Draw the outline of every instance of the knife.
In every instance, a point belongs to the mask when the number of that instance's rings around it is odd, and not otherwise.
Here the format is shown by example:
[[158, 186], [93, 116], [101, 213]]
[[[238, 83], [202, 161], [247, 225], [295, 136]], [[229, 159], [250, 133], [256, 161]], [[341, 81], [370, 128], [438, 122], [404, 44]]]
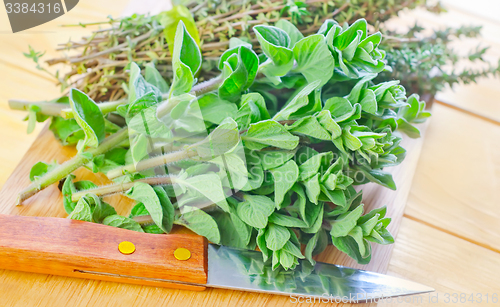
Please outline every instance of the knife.
[[383, 298], [432, 292], [434, 289], [417, 283], [386, 275], [330, 264], [317, 262], [313, 267], [307, 260], [300, 261], [295, 270], [273, 270], [263, 262], [262, 255], [259, 251], [245, 250], [209, 244], [204, 237], [188, 234], [149, 234], [92, 223], [60, 218], [11, 216], [0, 214], [0, 268], [4, 269], [100, 280], [200, 291], [209, 287], [276, 294], [280, 295], [314, 297], [340, 302], [362, 302]]

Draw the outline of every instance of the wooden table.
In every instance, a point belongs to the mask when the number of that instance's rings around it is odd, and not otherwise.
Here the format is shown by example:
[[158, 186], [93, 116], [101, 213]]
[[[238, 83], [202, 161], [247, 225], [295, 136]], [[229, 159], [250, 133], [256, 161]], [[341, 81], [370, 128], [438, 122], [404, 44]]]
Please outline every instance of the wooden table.
[[[402, 223], [395, 245], [388, 274], [413, 280], [436, 288], [438, 303], [431, 306], [450, 306], [446, 302], [447, 294], [452, 301], [454, 293], [467, 295], [474, 294], [476, 299], [482, 294], [484, 306], [492, 305], [491, 298], [494, 293], [500, 294], [500, 104], [500, 83], [497, 79], [481, 80], [480, 85], [460, 87], [455, 93], [448, 89], [437, 97], [445, 103], [435, 105]], [[2, 74], [0, 85], [0, 126], [2, 146], [0, 150], [0, 185], [3, 184], [41, 129], [41, 124], [32, 135], [26, 135], [26, 123], [22, 122], [23, 113], [8, 110], [7, 98], [17, 97], [29, 100], [36, 100], [58, 96], [57, 87], [41, 72], [34, 71], [34, 65], [22, 56], [29, 42], [37, 50], [49, 50], [49, 57], [55, 45], [69, 37], [78, 38], [87, 32], [85, 29], [61, 28], [51, 34], [43, 31], [54, 31], [53, 23], [15, 35], [0, 32], [0, 70]], [[177, 291], [174, 295], [166, 289], [135, 286], [104, 282], [67, 279], [65, 288], [55, 287], [61, 277], [15, 272], [0, 272], [0, 306], [148, 306], [155, 305], [184, 306], [189, 304], [195, 294], [185, 291]], [[483, 43], [492, 45], [491, 58], [500, 57], [500, 22], [492, 20], [486, 21], [453, 8], [448, 14], [437, 17], [425, 12], [413, 13], [406, 19], [417, 18], [420, 23], [434, 25], [466, 23], [485, 24]], [[123, 9], [123, 0], [106, 0], [106, 8], [100, 8], [97, 0], [86, 0], [78, 4], [78, 8], [52, 22], [59, 24], [100, 20], [110, 14], [117, 16]], [[283, 301], [268, 295], [253, 296], [251, 301], [242, 292], [220, 291], [220, 295], [205, 302], [207, 306], [232, 305], [250, 306], [283, 304]], [[428, 295], [422, 297], [402, 304], [410, 306], [430, 306]], [[10, 30], [5, 16], [0, 16], [0, 31]], [[381, 306], [400, 306], [401, 302], [383, 302]], [[489, 304], [484, 303], [487, 293], [489, 297]], [[464, 306], [478, 305], [467, 301]], [[460, 46], [469, 45], [474, 42], [468, 41]]]

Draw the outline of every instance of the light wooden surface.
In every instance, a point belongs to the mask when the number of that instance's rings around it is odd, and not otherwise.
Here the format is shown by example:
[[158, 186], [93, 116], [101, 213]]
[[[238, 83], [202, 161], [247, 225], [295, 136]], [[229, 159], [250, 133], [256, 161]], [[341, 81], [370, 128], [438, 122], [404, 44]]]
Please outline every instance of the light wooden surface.
[[[490, 303], [481, 305], [491, 305], [491, 295], [499, 292], [500, 260], [498, 238], [500, 231], [498, 220], [500, 213], [499, 205], [500, 159], [499, 149], [500, 129], [499, 125], [435, 104], [413, 185], [407, 184], [409, 195], [408, 203], [395, 244], [381, 252], [376, 250], [375, 255], [392, 255], [389, 265], [389, 274], [406, 278], [437, 288], [439, 299], [433, 306], [451, 306], [445, 302], [445, 294], [475, 293], [490, 294]], [[0, 306], [147, 306], [154, 305], [185, 306], [199, 303], [208, 306], [257, 306], [261, 305], [282, 306], [289, 303], [288, 299], [276, 296], [221, 290], [209, 290], [203, 293], [119, 284], [109, 282], [89, 281], [37, 274], [5, 271], [0, 275]], [[33, 33], [15, 37], [0, 32], [0, 40], [8, 42], [11, 47], [0, 49], [0, 70], [10, 76], [0, 81], [0, 129], [4, 146], [0, 149], [0, 184], [3, 184], [33, 140], [36, 133], [26, 137], [25, 132], [26, 124], [19, 121], [24, 114], [6, 110], [6, 98], [16, 97], [34, 100], [57, 95], [57, 89], [40, 73], [33, 74], [33, 65], [19, 53], [27, 50], [28, 41], [38, 50], [50, 49], [69, 35], [63, 33]], [[497, 92], [500, 87], [498, 79], [482, 81], [483, 86], [461, 87], [455, 97], [448, 91], [437, 97], [445, 101], [489, 117], [500, 118], [500, 112]], [[103, 16], [120, 12], [121, 1], [107, 1], [111, 5], [99, 9], [94, 0], [87, 0], [79, 4], [77, 9], [53, 22], [66, 23], [70, 22], [100, 20]], [[57, 204], [34, 202], [21, 208], [1, 207], [0, 212], [28, 215], [65, 216], [61, 205]], [[485, 20], [453, 9], [450, 14], [438, 17], [418, 11], [419, 20], [431, 20], [437, 25], [449, 22], [472, 23]], [[484, 44], [496, 44], [498, 24], [491, 20], [491, 27], [485, 34]], [[333, 262], [343, 261], [339, 254], [325, 254], [321, 260]], [[431, 305], [424, 296], [421, 302], [413, 301], [409, 306], [427, 306]], [[91, 175], [83, 169], [80, 173], [81, 179]], [[398, 302], [386, 303], [380, 306], [400, 306]], [[52, 187], [42, 193], [60, 193]], [[50, 150], [46, 143], [42, 142], [37, 146]], [[371, 270], [386, 270], [373, 264]], [[78, 38], [82, 32], [75, 32], [71, 35]], [[44, 140], [50, 142], [48, 134]], [[478, 305], [470, 302], [466, 306]], [[404, 198], [396, 201], [405, 202]]]

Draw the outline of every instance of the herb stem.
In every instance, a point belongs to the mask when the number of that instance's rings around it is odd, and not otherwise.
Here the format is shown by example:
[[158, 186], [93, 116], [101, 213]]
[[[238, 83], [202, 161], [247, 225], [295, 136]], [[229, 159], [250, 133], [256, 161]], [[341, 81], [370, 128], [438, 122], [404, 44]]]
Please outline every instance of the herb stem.
[[[97, 105], [103, 114], [105, 114], [116, 111], [116, 110], [118, 106], [126, 104], [129, 101], [126, 99], [121, 99], [119, 100], [106, 102], [98, 103]], [[60, 116], [66, 119], [74, 118], [74, 114], [72, 109], [70, 108], [61, 109]]]
[[219, 76], [211, 79], [207, 81], [196, 84], [192, 89], [190, 92], [196, 96], [200, 96], [215, 90], [218, 89], [221, 84], [224, 80], [220, 74]]
[[[191, 146], [191, 150], [187, 149], [182, 150], [161, 155], [141, 161], [136, 164], [130, 164], [123, 166], [117, 168], [110, 171], [106, 174], [109, 179], [114, 179], [128, 173], [133, 173], [148, 169], [165, 165], [169, 164], [193, 157], [197, 156], [197, 152], [192, 149], [196, 147], [196, 143]], [[288, 125], [293, 124], [296, 120], [285, 120], [281, 121], [277, 121], [282, 125]], [[240, 135], [246, 132], [248, 130], [243, 130], [239, 132]], [[198, 144], [204, 141], [202, 140], [197, 143]], [[244, 135], [240, 138], [244, 139]]]
[[[66, 119], [74, 118], [74, 114], [71, 108], [68, 107], [68, 104], [64, 103], [56, 103], [44, 101], [30, 101], [13, 99], [8, 101], [10, 108], [14, 110], [19, 110], [28, 111], [31, 105], [37, 105], [40, 109], [40, 113], [44, 115], [53, 116], [60, 116]], [[119, 100], [111, 101], [99, 103], [97, 105], [100, 109], [103, 114], [107, 114], [116, 111], [116, 108], [121, 105], [125, 104], [129, 101], [126, 99], [121, 99]]]
[[25, 200], [52, 184], [66, 177], [75, 170], [91, 161], [94, 157], [104, 153], [117, 146], [128, 138], [128, 128], [122, 128], [122, 129], [105, 139], [97, 148], [91, 149], [82, 154], [78, 154], [71, 159], [65, 162], [56, 168], [34, 181], [30, 185], [20, 192], [16, 203], [19, 205]]
[[183, 150], [174, 152], [161, 155], [145, 160], [140, 161], [136, 164], [131, 164], [116, 168], [108, 172], [106, 176], [110, 179], [113, 179], [119, 177], [128, 173], [140, 172], [140, 171], [180, 161], [197, 155], [197, 152], [192, 150]]
[[72, 194], [72, 201], [76, 202], [87, 194], [91, 193], [101, 197], [122, 192], [126, 191], [133, 187], [136, 182], [141, 182], [146, 183], [153, 186], [160, 185], [168, 185], [173, 183], [175, 179], [171, 176], [162, 176], [160, 177], [155, 177], [143, 178], [130, 182], [120, 183], [103, 186], [92, 189], [82, 191], [78, 192]]
[[67, 104], [59, 103], [48, 102], [44, 101], [32, 102], [24, 100], [17, 100], [13, 99], [8, 101], [9, 107], [14, 110], [19, 110], [28, 111], [31, 105], [35, 105], [39, 107], [42, 114], [52, 116], [59, 116], [63, 109], [67, 107]]

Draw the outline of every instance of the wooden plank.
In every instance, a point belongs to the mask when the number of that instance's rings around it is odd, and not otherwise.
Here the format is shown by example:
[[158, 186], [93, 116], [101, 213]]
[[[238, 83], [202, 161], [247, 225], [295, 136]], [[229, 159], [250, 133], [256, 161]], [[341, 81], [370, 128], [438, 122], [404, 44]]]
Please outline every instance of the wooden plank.
[[[390, 275], [407, 278], [435, 288], [437, 292], [430, 294], [434, 301], [429, 301], [429, 295], [423, 295], [419, 297], [407, 297], [406, 304], [402, 298], [398, 301], [379, 303], [378, 307], [399, 306], [452, 306], [456, 305], [465, 306], [498, 306], [492, 302], [492, 295], [496, 293], [499, 297], [500, 273], [499, 254], [459, 238], [407, 218], [404, 218], [395, 246], [388, 273]], [[457, 293], [459, 298], [462, 293], [467, 294], [466, 298], [470, 299], [470, 294], [474, 294], [475, 302], [467, 301], [458, 304], [446, 303], [447, 292], [453, 300], [453, 294]], [[486, 294], [489, 294], [489, 303], [486, 302]], [[482, 297], [482, 303], [477, 302]]]
[[422, 152], [405, 213], [411, 217], [434, 226], [492, 250], [500, 251], [500, 212], [499, 208], [500, 172], [500, 126], [492, 124], [440, 105], [435, 105], [433, 109], [433, 118], [428, 129], [425, 143]]

